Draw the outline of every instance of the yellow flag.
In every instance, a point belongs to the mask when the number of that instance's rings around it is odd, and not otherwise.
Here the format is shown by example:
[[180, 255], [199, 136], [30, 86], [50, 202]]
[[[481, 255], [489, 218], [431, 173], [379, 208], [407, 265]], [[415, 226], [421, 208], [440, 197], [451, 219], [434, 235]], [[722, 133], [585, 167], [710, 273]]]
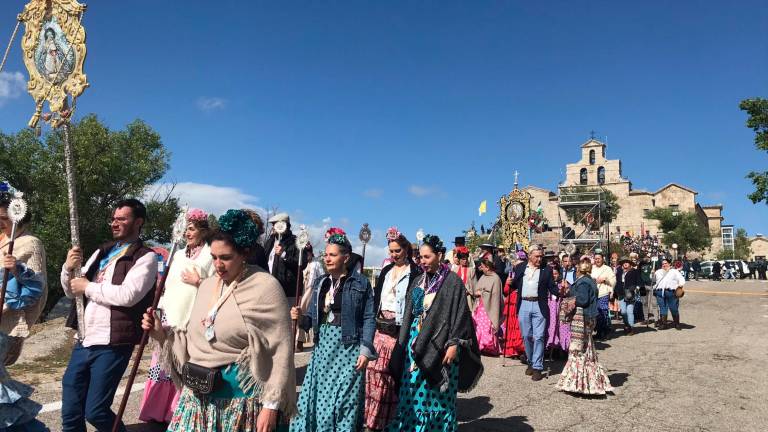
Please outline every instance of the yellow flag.
[[487, 210], [487, 200], [483, 200], [480, 204], [478, 211], [480, 216], [486, 212]]

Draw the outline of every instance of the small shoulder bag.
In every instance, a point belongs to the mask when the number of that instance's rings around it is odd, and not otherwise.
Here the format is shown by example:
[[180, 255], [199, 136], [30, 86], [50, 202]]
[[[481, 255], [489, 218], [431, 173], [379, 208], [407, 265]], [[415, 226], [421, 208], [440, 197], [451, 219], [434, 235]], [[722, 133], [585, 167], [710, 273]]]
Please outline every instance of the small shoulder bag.
[[183, 366], [182, 371], [182, 380], [184, 385], [192, 390], [196, 394], [207, 395], [215, 390], [219, 383], [221, 376], [219, 368], [210, 368], [198, 365], [187, 361]]

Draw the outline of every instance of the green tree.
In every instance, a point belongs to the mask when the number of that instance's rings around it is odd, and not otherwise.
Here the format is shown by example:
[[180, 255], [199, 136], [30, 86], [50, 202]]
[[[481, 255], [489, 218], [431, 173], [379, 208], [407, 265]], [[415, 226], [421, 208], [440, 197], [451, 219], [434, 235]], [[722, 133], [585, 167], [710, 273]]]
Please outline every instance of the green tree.
[[659, 228], [664, 233], [662, 241], [670, 250], [673, 244], [677, 244], [679, 255], [682, 256], [686, 253], [692, 251], [701, 251], [707, 248], [711, 247], [712, 241], [708, 228], [702, 224], [695, 213], [691, 212], [681, 212], [677, 210], [669, 208], [656, 208], [648, 213], [647, 218], [659, 221]]
[[[739, 107], [749, 115], [746, 125], [755, 132], [755, 145], [758, 150], [768, 151], [768, 99], [756, 98], [742, 100]], [[754, 183], [755, 191], [748, 196], [753, 203], [764, 202], [768, 205], [768, 171], [759, 172], [753, 171], [746, 176]]]
[[[146, 188], [161, 179], [167, 170], [170, 155], [163, 145], [159, 135], [140, 119], [132, 122], [123, 130], [111, 131], [93, 115], [88, 115], [70, 127], [70, 138], [73, 148], [77, 178], [78, 205], [82, 246], [88, 255], [101, 243], [112, 237], [107, 223], [114, 203], [128, 197], [142, 197]], [[0, 133], [0, 176], [24, 193], [32, 214], [31, 231], [41, 238], [46, 249], [49, 290], [49, 307], [62, 296], [58, 275], [70, 244], [68, 202], [64, 171], [62, 131], [52, 131], [39, 140], [31, 130], [26, 129], [10, 135]], [[170, 197], [159, 202], [151, 201], [147, 203], [149, 214], [145, 240], [166, 244], [172, 224], [163, 225], [165, 219], [173, 220], [178, 210], [178, 202]]]
[[[596, 229], [600, 228], [599, 224], [600, 220], [604, 224], [612, 222], [618, 215], [620, 208], [617, 198], [610, 190], [602, 189], [603, 199], [604, 206], [599, 209], [593, 206], [568, 206], [564, 210], [569, 220], [575, 224], [580, 224], [587, 228]], [[593, 201], [597, 200], [597, 195], [600, 190], [599, 188], [584, 186], [574, 186], [564, 187], [560, 189], [561, 198], [565, 198], [566, 202], [589, 201]]]
[[718, 252], [717, 258], [722, 260], [727, 259], [738, 259], [748, 261], [752, 253], [750, 241], [746, 229], [742, 228], [738, 228], [734, 240], [734, 249], [724, 249]]

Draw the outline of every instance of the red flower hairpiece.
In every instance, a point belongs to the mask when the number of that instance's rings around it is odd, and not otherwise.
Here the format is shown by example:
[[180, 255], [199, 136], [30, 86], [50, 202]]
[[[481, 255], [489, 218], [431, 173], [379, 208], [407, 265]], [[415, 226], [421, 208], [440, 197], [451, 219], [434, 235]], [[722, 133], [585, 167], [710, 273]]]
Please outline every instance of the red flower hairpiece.
[[326, 232], [325, 237], [326, 240], [335, 235], [340, 235], [346, 237], [346, 235], [345, 231], [340, 228], [336, 227], [332, 227]]

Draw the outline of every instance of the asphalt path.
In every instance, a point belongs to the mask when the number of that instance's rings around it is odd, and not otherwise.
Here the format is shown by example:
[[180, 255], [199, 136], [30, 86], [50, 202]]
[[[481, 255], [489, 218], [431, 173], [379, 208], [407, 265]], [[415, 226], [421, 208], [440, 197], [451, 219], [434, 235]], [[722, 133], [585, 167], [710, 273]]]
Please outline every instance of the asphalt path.
[[[565, 361], [545, 362], [550, 376], [539, 382], [532, 382], [524, 373], [525, 367], [516, 361], [484, 357], [485, 373], [473, 392], [458, 395], [459, 432], [558, 431], [765, 431], [768, 424], [768, 374], [765, 367], [768, 356], [768, 283], [763, 281], [711, 282], [689, 282], [681, 307], [683, 330], [658, 331], [653, 328], [640, 327], [637, 335], [625, 337], [619, 329], [608, 341], [598, 344], [600, 362], [607, 368], [615, 393], [604, 398], [579, 397], [559, 392], [554, 388]], [[53, 382], [38, 386], [34, 399], [48, 405], [39, 417], [52, 431], [61, 430], [60, 413], [55, 403], [60, 399], [60, 383]], [[125, 418], [129, 432], [164, 431], [163, 425], [141, 423], [137, 418], [141, 391], [132, 392]], [[301, 375], [311, 353], [300, 353], [295, 360]]]

